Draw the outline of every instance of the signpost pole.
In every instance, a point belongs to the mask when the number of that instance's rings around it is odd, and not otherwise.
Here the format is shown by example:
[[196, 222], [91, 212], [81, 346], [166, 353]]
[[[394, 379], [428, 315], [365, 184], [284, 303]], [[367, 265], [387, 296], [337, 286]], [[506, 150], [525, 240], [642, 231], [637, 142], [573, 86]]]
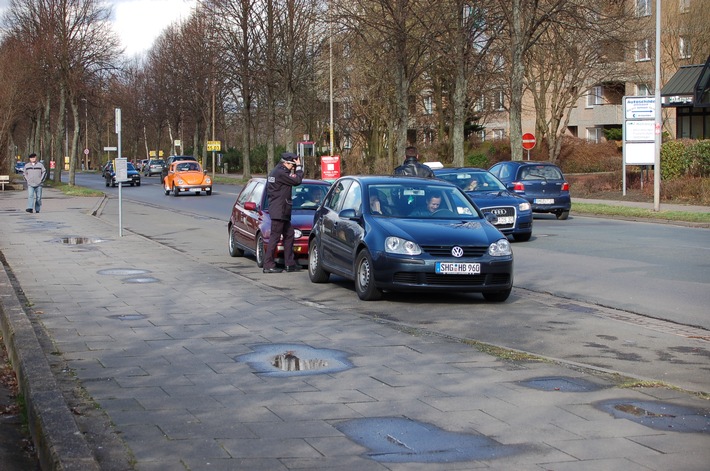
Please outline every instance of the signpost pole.
[[[122, 180], [119, 176], [118, 171], [116, 163], [114, 166], [114, 170], [116, 174], [116, 178], [118, 185], [118, 215], [119, 219], [118, 223], [119, 227], [119, 237], [122, 237]], [[122, 158], [121, 143], [121, 109], [116, 107], [115, 112], [115, 129], [117, 136], [117, 158]]]
[[655, 114], [654, 167], [654, 211], [660, 211], [660, 180], [661, 176], [660, 167], [660, 154], [662, 139], [661, 131], [662, 127], [661, 101], [660, 90], [660, 81], [661, 77], [660, 70], [661, 38], [660, 34], [661, 16], [661, 0], [656, 0], [656, 11], [655, 66]]

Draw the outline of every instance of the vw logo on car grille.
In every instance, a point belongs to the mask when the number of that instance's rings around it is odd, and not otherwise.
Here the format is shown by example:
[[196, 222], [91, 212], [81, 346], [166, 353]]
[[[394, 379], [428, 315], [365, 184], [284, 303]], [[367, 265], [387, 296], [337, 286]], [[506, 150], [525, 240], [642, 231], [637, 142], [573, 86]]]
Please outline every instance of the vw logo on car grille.
[[507, 214], [507, 210], [502, 208], [497, 208], [499, 209], [493, 209], [490, 211], [491, 213], [497, 215], [495, 216], [499, 216]]
[[463, 256], [464, 252], [462, 248], [458, 246], [454, 246], [451, 251], [452, 256], [459, 258]]

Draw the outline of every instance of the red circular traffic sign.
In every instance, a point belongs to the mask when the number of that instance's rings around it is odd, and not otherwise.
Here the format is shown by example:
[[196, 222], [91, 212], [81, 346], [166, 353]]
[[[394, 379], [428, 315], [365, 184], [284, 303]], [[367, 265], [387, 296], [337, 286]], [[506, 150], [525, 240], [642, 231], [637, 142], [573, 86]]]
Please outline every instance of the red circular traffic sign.
[[522, 145], [523, 149], [528, 150], [530, 150], [534, 148], [536, 144], [536, 140], [535, 136], [531, 133], [525, 133], [522, 137]]

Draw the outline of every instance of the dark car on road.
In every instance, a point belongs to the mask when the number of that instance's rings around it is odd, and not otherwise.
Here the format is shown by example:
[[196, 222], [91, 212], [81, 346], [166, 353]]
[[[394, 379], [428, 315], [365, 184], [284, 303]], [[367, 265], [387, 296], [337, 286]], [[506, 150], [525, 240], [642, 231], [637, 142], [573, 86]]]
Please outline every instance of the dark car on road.
[[[136, 170], [132, 163], [127, 162], [127, 175], [128, 181], [124, 182], [124, 187], [127, 182], [131, 187], [141, 185], [140, 173]], [[117, 186], [116, 175], [113, 167], [113, 163], [110, 161], [104, 169], [106, 186], [109, 187], [109, 186], [113, 187]]]
[[[243, 188], [237, 197], [232, 209], [228, 225], [229, 243], [229, 252], [232, 257], [241, 256], [248, 253], [254, 256], [258, 267], [263, 268], [264, 256], [269, 239], [271, 223], [266, 192], [266, 178], [252, 178]], [[295, 230], [294, 253], [297, 263], [304, 266], [307, 262], [308, 252], [308, 238], [311, 232], [315, 211], [322, 201], [330, 185], [327, 181], [304, 179], [300, 185], [292, 188], [292, 224]], [[279, 243], [275, 259], [277, 263], [283, 263], [283, 246]]]
[[464, 191], [484, 213], [493, 213], [497, 218], [492, 222], [503, 234], [512, 236], [516, 242], [527, 241], [531, 238], [533, 226], [533, 217], [530, 203], [525, 199], [509, 192], [503, 184], [487, 170], [479, 168], [443, 168], [434, 170], [435, 177], [454, 184]]
[[489, 220], [495, 216], [485, 216], [458, 186], [441, 180], [393, 176], [349, 176], [338, 179], [332, 186], [323, 203], [316, 211], [309, 243], [308, 271], [310, 280], [315, 283], [328, 282], [331, 273], [354, 281], [357, 296], [363, 300], [379, 300], [384, 290], [418, 292], [433, 291], [480, 292], [487, 301], [502, 302], [509, 297], [513, 284], [513, 255], [510, 242]]
[[144, 177], [149, 177], [155, 175], [161, 175], [166, 165], [165, 161], [162, 159], [151, 159], [144, 165], [142, 170]]
[[26, 164], [27, 163], [23, 161], [19, 161], [15, 163], [14, 170], [15, 174], [23, 174], [24, 172], [24, 168]]
[[564, 220], [568, 218], [571, 207], [570, 187], [561, 170], [558, 166], [549, 162], [519, 161], [504, 161], [494, 165], [488, 170], [494, 175], [513, 193], [522, 197], [531, 202], [533, 213], [554, 213], [557, 219]]

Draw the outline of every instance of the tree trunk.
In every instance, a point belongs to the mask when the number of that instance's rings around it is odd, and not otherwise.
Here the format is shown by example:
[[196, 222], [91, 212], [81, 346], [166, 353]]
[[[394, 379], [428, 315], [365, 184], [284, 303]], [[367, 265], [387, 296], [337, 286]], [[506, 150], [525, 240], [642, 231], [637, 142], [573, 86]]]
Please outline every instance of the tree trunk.
[[455, 167], [464, 167], [464, 129], [466, 114], [466, 97], [468, 85], [465, 72], [465, 64], [463, 54], [459, 53], [456, 62], [456, 71], [455, 84], [452, 97], [453, 113], [452, 133], [453, 153], [453, 163]]
[[79, 112], [77, 104], [75, 100], [71, 100], [70, 102], [74, 126], [73, 124], [72, 142], [70, 149], [70, 156], [69, 183], [70, 186], [75, 186], [75, 181], [76, 167], [79, 162], [78, 144], [79, 142], [79, 131], [80, 127], [79, 118]]

